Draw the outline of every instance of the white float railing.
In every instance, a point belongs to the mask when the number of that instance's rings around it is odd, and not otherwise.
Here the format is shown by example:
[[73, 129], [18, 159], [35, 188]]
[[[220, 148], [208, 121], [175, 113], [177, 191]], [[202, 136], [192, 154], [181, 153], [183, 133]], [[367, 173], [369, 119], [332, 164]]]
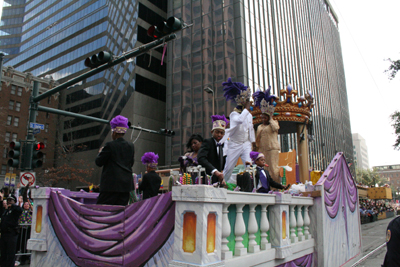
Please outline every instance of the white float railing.
[[[169, 266], [182, 266], [182, 261], [188, 266], [206, 266], [210, 265], [217, 266], [251, 266], [266, 263], [272, 266], [279, 265], [307, 255], [314, 252], [314, 241], [309, 231], [310, 224], [309, 207], [313, 205], [313, 198], [309, 197], [293, 196], [289, 194], [264, 194], [237, 192], [206, 186], [181, 186], [173, 188], [173, 199], [176, 203], [176, 217], [173, 261]], [[189, 253], [182, 250], [186, 245], [187, 237], [184, 222], [183, 215], [189, 211], [195, 214], [197, 219], [195, 237], [195, 248]], [[204, 224], [209, 213], [216, 214], [215, 231], [211, 235], [209, 223]], [[219, 244], [212, 244], [211, 240], [220, 240]], [[213, 252], [209, 250], [210, 246], [214, 248]]]

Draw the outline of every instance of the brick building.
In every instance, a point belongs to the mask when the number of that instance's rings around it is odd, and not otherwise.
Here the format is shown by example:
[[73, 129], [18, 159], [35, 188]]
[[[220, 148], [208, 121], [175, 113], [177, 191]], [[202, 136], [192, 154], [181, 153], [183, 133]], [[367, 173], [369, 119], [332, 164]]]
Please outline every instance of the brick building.
[[[30, 73], [26, 73], [20, 72], [10, 66], [3, 67], [2, 71], [0, 93], [0, 140], [3, 145], [0, 160], [1, 169], [0, 176], [0, 186], [3, 186], [3, 181], [6, 173], [16, 173], [18, 178], [19, 171], [7, 165], [8, 158], [9, 144], [12, 141], [25, 140], [27, 135], [29, 112], [29, 100], [33, 85], [33, 81], [40, 81], [39, 90], [40, 94], [54, 87], [55, 83], [53, 79], [41, 78], [35, 77]], [[43, 151], [44, 155], [43, 160], [43, 166], [35, 171], [37, 171], [54, 166], [56, 136], [56, 132], [58, 120], [57, 115], [43, 112], [39, 112], [35, 122], [45, 125], [45, 129], [35, 136], [36, 140], [43, 143], [47, 146]], [[53, 108], [58, 108], [59, 100], [57, 94], [40, 102], [40, 105]]]
[[400, 191], [400, 164], [396, 165], [390, 165], [378, 166], [374, 166], [373, 169], [383, 178], [387, 179], [387, 183], [397, 192]]

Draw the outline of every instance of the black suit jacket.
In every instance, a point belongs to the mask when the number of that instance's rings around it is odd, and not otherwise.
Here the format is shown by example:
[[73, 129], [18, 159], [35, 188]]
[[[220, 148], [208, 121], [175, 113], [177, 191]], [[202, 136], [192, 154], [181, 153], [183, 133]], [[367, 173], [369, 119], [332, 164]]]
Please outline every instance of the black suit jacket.
[[[280, 189], [284, 189], [284, 186], [279, 183], [275, 182], [270, 175], [268, 171], [264, 169], [264, 171], [266, 175], [269, 186], [269, 188], [260, 187], [262, 188], [258, 189], [258, 192], [264, 193], [268, 193], [270, 191], [270, 187], [272, 187]], [[260, 174], [258, 169], [256, 172], [255, 179], [256, 177], [256, 185], [257, 187], [260, 179]]]
[[208, 138], [203, 141], [200, 149], [197, 156], [199, 165], [200, 165], [206, 168], [206, 172], [209, 176], [210, 175], [212, 170], [216, 169], [221, 172], [224, 168], [226, 160], [226, 155], [223, 159], [223, 165], [221, 166], [218, 153], [217, 152], [217, 147], [214, 139], [212, 138]]
[[122, 138], [118, 138], [110, 142], [107, 142], [102, 150], [97, 156], [95, 162], [98, 167], [103, 167], [100, 184], [100, 192], [131, 192], [134, 188], [132, 173], [132, 167], [134, 163], [134, 145], [130, 142], [128, 142]]
[[150, 171], [150, 172], [145, 174], [139, 186], [139, 191], [143, 191], [143, 199], [145, 199], [153, 197], [158, 195], [158, 193], [161, 183], [161, 179], [159, 175], [154, 171]]

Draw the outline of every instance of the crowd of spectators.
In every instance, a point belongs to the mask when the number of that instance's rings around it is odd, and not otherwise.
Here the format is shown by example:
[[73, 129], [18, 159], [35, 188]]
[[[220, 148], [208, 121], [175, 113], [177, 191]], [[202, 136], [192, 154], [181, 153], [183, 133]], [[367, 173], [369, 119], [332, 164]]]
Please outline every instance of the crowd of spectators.
[[378, 215], [383, 213], [386, 212], [395, 212], [397, 208], [395, 208], [389, 204], [386, 204], [384, 200], [375, 200], [365, 199], [359, 201], [360, 210], [360, 214], [362, 223], [371, 222], [377, 220]]

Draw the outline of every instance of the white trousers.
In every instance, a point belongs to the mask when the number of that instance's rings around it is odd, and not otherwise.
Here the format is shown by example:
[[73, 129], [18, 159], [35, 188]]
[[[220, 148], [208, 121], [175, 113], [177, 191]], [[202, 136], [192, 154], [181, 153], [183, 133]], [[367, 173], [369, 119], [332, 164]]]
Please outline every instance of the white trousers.
[[239, 158], [239, 156], [242, 160], [242, 161], [244, 165], [246, 161], [251, 162], [250, 153], [252, 150], [252, 145], [250, 141], [246, 141], [245, 143], [237, 143], [230, 141], [229, 143], [226, 160], [225, 166], [223, 172], [225, 181], [231, 183], [236, 183], [236, 179], [231, 179], [232, 174], [233, 170], [235, 167]]

